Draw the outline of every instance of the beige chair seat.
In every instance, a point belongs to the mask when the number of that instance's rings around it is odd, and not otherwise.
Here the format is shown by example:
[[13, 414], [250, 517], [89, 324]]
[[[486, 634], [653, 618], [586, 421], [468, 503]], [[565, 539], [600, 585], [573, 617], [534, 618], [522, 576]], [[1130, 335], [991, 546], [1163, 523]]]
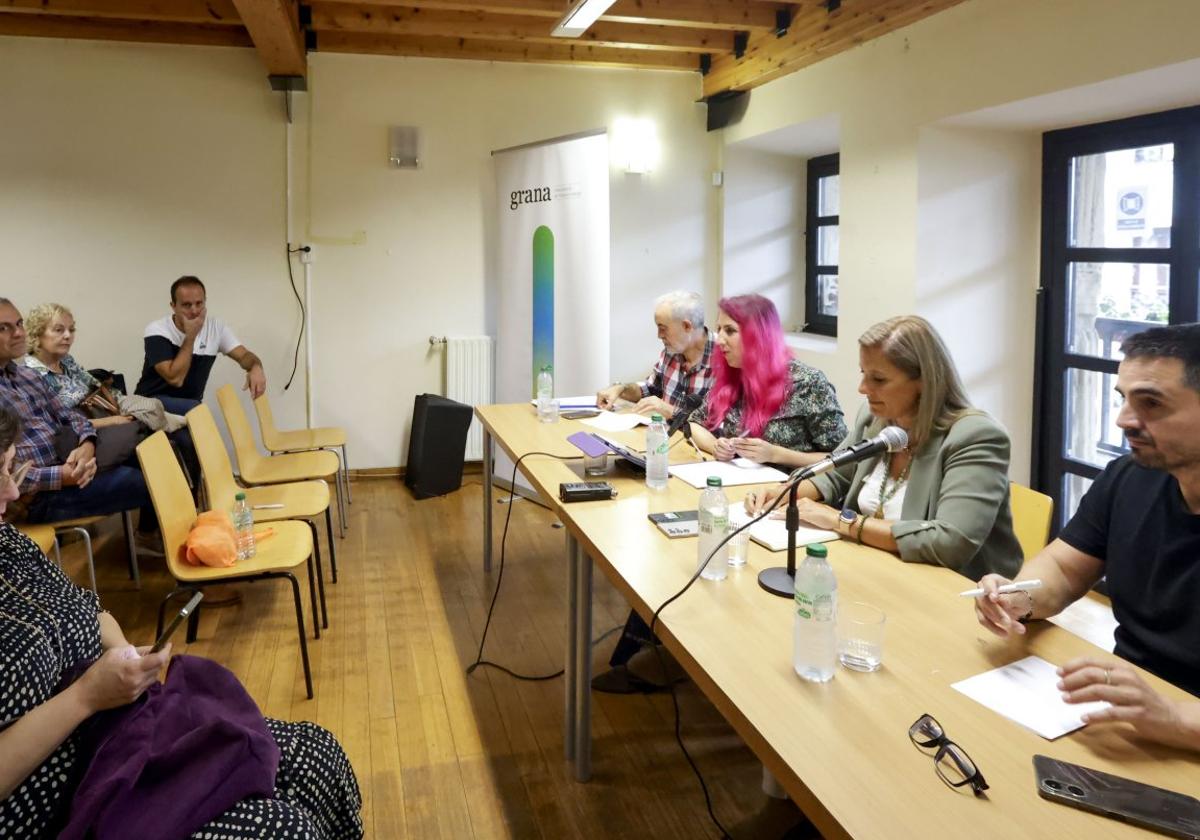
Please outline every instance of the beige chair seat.
[[240, 560], [230, 567], [195, 566], [180, 562], [171, 565], [172, 576], [181, 583], [208, 582], [217, 579], [226, 581], [233, 577], [251, 576], [266, 571], [285, 569], [294, 569], [303, 565], [313, 550], [312, 533], [305, 523], [296, 521], [278, 521], [254, 527], [256, 556], [246, 560]]
[[329, 451], [319, 450], [276, 455], [247, 463], [248, 459], [239, 456], [240, 476], [244, 483], [254, 485], [284, 483], [332, 477], [339, 471], [338, 457]]
[[269, 438], [264, 427], [263, 430], [264, 446], [273, 453], [290, 452], [338, 447], [344, 445], [346, 441], [345, 431], [337, 427], [323, 427], [319, 428], [277, 431]]
[[325, 514], [331, 501], [329, 486], [324, 481], [315, 480], [290, 483], [264, 485], [243, 489], [250, 506], [282, 504], [283, 508], [253, 510], [255, 522], [269, 522], [300, 517], [317, 517]]
[[44, 555], [48, 555], [55, 546], [57, 541], [54, 527], [50, 525], [26, 524], [17, 525], [17, 530], [35, 543]]

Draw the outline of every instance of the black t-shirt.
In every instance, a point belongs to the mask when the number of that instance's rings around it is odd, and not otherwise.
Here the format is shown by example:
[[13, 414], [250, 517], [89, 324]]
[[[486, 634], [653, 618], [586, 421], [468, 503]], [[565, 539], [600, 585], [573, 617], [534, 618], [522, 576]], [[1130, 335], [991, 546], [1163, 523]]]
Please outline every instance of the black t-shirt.
[[202, 401], [209, 376], [218, 353], [228, 353], [240, 345], [240, 341], [224, 323], [214, 318], [207, 318], [194, 342], [192, 361], [183, 383], [177, 387], [169, 385], [154, 368], [156, 364], [174, 359], [183, 343], [184, 335], [174, 323], [170, 315], [148, 325], [144, 334], [145, 359], [141, 376], [135, 390], [135, 394], [151, 397], [174, 397]]
[[1059, 535], [1069, 545], [1103, 561], [1117, 626], [1115, 654], [1200, 697], [1200, 515], [1189, 513], [1176, 479], [1166, 472], [1138, 466], [1129, 455], [1112, 462], [1096, 480], [1083, 499], [1077, 512]]

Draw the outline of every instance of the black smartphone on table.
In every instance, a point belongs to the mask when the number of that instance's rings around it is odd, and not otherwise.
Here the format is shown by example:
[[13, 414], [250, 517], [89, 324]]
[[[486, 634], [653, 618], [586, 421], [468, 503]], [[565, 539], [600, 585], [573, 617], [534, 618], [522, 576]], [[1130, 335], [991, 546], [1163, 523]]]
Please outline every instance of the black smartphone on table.
[[1035, 755], [1033, 759], [1039, 794], [1044, 798], [1175, 837], [1200, 840], [1200, 801], [1189, 795], [1167, 790], [1041, 755]]
[[149, 653], [157, 653], [164, 647], [180, 624], [189, 617], [204, 597], [202, 591], [197, 591], [172, 619], [150, 649]]

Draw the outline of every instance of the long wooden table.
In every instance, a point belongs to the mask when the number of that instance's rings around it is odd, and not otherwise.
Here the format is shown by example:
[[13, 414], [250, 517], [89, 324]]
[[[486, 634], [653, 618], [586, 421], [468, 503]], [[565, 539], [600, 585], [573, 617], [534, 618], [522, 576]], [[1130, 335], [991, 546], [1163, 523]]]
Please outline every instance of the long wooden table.
[[[1103, 653], [1093, 645], [1047, 622], [1035, 623], [1025, 639], [999, 640], [978, 625], [969, 602], [957, 596], [969, 583], [952, 570], [903, 562], [888, 553], [843, 542], [830, 544], [830, 560], [838, 577], [840, 602], [866, 601], [888, 614], [882, 670], [864, 674], [839, 668], [833, 680], [821, 686], [803, 681], [792, 671], [792, 602], [761, 591], [755, 580], [760, 569], [785, 563], [784, 553], [772, 553], [752, 542], [747, 565], [720, 582], [700, 581], [662, 613], [656, 632], [683, 667], [826, 837], [898, 838], [919, 836], [1030, 838], [1149, 837], [1148, 832], [1039, 798], [1031, 758], [1038, 753], [1178, 791], [1200, 792], [1200, 756], [1147, 743], [1125, 725], [1093, 725], [1051, 742], [980, 705], [950, 687], [954, 682], [1034, 653], [1058, 665], [1078, 655]], [[667, 540], [646, 517], [649, 512], [695, 508], [699, 492], [673, 477], [667, 491], [649, 492], [640, 476], [610, 464], [608, 479], [620, 490], [617, 500], [563, 505], [557, 499], [558, 482], [579, 480], [579, 466], [531, 455], [520, 468], [566, 528], [569, 577], [565, 752], [581, 782], [590, 776], [591, 581], [592, 560], [644, 618], [679, 589], [696, 568], [696, 540]], [[486, 430], [485, 457], [493, 439], [513, 458], [536, 449], [566, 456], [579, 454], [564, 438], [585, 427], [574, 421], [540, 424], [531, 405], [484, 406], [476, 410]], [[946, 787], [936, 776], [933, 758], [912, 746], [906, 730], [922, 713], [932, 714], [977, 763], [991, 787], [984, 799]], [[485, 553], [491, 551], [490, 475], [485, 475]], [[1174, 697], [1186, 694], [1146, 673], [1148, 682]], [[685, 443], [672, 448], [672, 460], [695, 460]], [[731, 500], [740, 500], [749, 487], [727, 489]]]

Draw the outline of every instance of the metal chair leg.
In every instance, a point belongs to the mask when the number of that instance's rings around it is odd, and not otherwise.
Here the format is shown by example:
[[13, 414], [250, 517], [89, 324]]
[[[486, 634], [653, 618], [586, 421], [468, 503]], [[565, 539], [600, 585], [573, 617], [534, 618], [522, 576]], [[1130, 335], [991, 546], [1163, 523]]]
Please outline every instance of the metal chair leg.
[[313, 556], [311, 553], [306, 562], [310, 593], [312, 611], [314, 622], [314, 639], [320, 639], [321, 624], [318, 612], [318, 603], [316, 586], [314, 578], [314, 569]]
[[304, 623], [300, 588], [297, 579], [290, 572], [283, 575], [290, 580], [292, 585], [299, 637], [307, 694], [308, 699], [313, 699], [314, 695]]
[[319, 534], [315, 523], [311, 518], [305, 521], [309, 526], [312, 534], [315, 560], [316, 564], [316, 578], [321, 607], [322, 628], [327, 629], [328, 625], [327, 609], [320, 549], [319, 542]]
[[85, 545], [85, 549], [88, 565], [90, 587], [93, 592], [97, 592], [96, 578], [94, 564], [94, 559], [91, 538], [90, 534], [85, 527], [79, 526], [72, 527], [61, 529], [61, 532], [77, 531], [81, 535]]
[[333, 530], [331, 506], [327, 506], [325, 514], [327, 529], [328, 543], [330, 551], [331, 569], [332, 582], [336, 584], [338, 580], [336, 553], [336, 548]]
[[335, 489], [339, 518], [340, 537], [344, 539], [346, 535], [346, 510], [344, 498], [340, 484], [337, 480], [335, 474]]
[[140, 575], [132, 519], [132, 512], [127, 510], [122, 512], [122, 516], [129, 559], [129, 569], [130, 577], [133, 581], [136, 589], [140, 590]]
[[53, 546], [55, 561], [59, 568], [62, 569], [62, 561], [60, 548], [57, 534], [56, 533]]
[[345, 443], [341, 447], [341, 462], [346, 489], [347, 501], [352, 504], [352, 496], [350, 488], [350, 483]]
[[195, 642], [197, 637], [199, 618], [201, 610], [201, 604], [198, 604], [191, 613], [188, 618], [186, 635], [185, 637], [187, 644], [191, 644]]

